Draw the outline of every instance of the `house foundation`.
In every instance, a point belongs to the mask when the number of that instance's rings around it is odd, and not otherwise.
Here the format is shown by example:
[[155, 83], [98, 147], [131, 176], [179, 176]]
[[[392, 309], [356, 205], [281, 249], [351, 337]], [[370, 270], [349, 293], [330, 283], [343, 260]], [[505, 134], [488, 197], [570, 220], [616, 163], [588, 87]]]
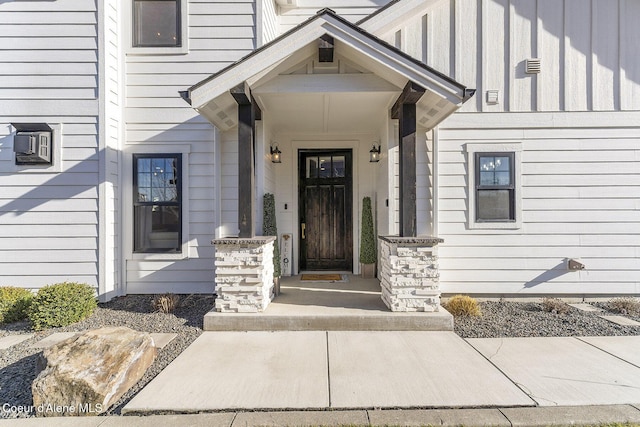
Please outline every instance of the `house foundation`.
[[435, 312], [439, 310], [440, 304], [439, 273], [438, 269], [437, 246], [443, 239], [430, 237], [426, 238], [414, 237], [386, 237], [380, 236], [380, 278], [382, 294], [382, 299], [389, 309], [395, 312]]
[[215, 248], [215, 262], [216, 276], [215, 280], [217, 295], [215, 302], [215, 311], [223, 313], [252, 313], [263, 312], [272, 300], [274, 296], [274, 267], [273, 262], [275, 237], [254, 237], [252, 238], [230, 238], [216, 239], [211, 242]]

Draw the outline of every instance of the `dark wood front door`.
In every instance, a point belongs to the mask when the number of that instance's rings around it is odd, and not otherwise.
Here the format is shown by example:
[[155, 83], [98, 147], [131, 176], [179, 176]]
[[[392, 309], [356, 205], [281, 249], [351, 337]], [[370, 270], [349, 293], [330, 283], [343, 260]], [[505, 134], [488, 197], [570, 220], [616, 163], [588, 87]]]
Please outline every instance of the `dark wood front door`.
[[300, 150], [299, 155], [299, 197], [300, 239], [300, 268], [304, 270], [352, 270], [352, 154], [351, 150], [334, 150], [330, 151], [310, 150]]

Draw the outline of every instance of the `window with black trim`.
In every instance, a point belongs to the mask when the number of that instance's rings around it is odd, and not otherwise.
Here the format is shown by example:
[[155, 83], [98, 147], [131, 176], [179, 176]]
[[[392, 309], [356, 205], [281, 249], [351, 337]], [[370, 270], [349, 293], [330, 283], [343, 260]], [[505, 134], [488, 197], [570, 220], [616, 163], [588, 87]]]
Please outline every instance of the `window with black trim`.
[[180, 253], [182, 248], [182, 154], [133, 154], [134, 231], [134, 253]]
[[182, 46], [181, 33], [181, 6], [180, 2], [185, 0], [132, 0], [133, 4], [133, 47], [178, 47]]
[[475, 189], [476, 193], [475, 202], [476, 222], [515, 222], [515, 162], [514, 153], [510, 152], [494, 153], [486, 153], [476, 152], [475, 157]]

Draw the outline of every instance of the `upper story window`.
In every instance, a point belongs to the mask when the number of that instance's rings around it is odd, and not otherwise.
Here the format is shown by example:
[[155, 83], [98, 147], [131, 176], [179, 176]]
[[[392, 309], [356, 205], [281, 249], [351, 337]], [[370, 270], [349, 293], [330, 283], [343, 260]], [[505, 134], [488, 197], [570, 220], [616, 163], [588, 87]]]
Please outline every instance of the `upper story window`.
[[182, 13], [181, 0], [133, 0], [133, 38], [132, 43], [133, 47], [182, 47]]

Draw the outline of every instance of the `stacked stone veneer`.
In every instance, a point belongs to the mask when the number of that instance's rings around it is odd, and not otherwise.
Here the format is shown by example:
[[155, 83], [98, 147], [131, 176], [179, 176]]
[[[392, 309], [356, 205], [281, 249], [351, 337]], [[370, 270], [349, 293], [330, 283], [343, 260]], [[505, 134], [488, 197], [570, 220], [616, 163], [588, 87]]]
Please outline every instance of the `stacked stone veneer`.
[[275, 237], [256, 237], [252, 238], [232, 238], [218, 239], [211, 241], [215, 247], [216, 286], [217, 296], [215, 302], [215, 311], [225, 313], [252, 313], [264, 311], [274, 296], [274, 274], [273, 257]]
[[439, 310], [440, 302], [439, 277], [437, 251], [437, 244], [444, 241], [438, 238], [422, 238], [384, 237], [380, 236], [379, 240], [380, 244], [380, 277], [383, 301], [392, 311], [405, 312], [411, 311], [434, 312]]

